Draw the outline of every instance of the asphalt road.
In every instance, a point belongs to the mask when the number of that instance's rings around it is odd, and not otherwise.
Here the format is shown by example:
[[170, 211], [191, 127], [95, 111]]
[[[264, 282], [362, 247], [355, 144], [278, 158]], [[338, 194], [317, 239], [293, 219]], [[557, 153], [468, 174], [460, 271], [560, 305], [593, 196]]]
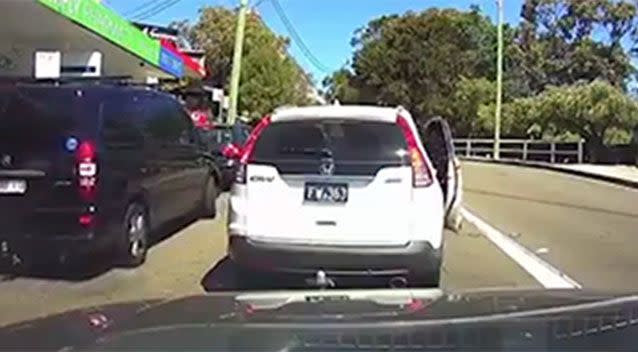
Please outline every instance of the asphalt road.
[[[633, 243], [637, 243], [638, 211], [630, 205], [638, 198], [637, 191], [566, 175], [532, 169], [465, 162], [463, 166], [465, 183], [465, 206], [490, 224], [518, 241], [540, 257], [582, 284], [584, 288], [621, 289], [638, 288], [631, 280], [634, 269], [638, 268], [638, 256], [634, 255]], [[77, 272], [68, 273], [52, 266], [44, 272], [30, 273], [25, 276], [0, 275], [0, 325], [83, 307], [148, 298], [170, 298], [211, 291], [240, 290], [247, 287], [232, 281], [232, 269], [225, 257], [226, 240], [224, 227], [226, 197], [219, 198], [221, 212], [216, 219], [203, 221], [186, 220], [166, 230], [163, 237], [150, 251], [147, 262], [139, 269], [123, 269], [104, 266], [105, 260], [97, 258]], [[470, 224], [466, 224], [459, 234], [446, 232], [442, 285], [446, 289], [498, 287], [542, 287], [531, 274]], [[280, 289], [289, 287], [285, 281], [255, 278], [260, 289]]]
[[519, 242], [549, 263], [579, 283], [585, 288], [599, 290], [638, 290], [638, 280], [633, 280], [638, 269], [638, 256], [635, 251], [638, 246], [638, 190], [581, 177], [569, 175], [538, 169], [479, 163], [465, 163], [463, 167], [465, 187], [464, 202], [466, 207], [506, 234], [513, 235]]

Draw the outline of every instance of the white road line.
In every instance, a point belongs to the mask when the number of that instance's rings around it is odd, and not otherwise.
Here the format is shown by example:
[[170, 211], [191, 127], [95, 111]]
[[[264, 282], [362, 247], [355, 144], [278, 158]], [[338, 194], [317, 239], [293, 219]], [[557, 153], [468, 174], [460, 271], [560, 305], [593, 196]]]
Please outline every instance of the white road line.
[[488, 239], [538, 281], [544, 288], [583, 288], [580, 284], [559, 270], [536, 255], [531, 251], [516, 241], [507, 236], [465, 208], [461, 210], [462, 216], [469, 222], [479, 229]]

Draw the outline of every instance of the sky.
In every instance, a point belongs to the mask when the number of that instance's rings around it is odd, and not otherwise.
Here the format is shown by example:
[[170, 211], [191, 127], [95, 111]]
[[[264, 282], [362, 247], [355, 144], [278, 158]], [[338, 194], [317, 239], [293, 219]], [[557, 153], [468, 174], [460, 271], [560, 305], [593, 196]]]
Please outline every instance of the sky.
[[[305, 44], [328, 72], [316, 67], [304, 55], [297, 44], [293, 40], [290, 51], [304, 69], [312, 74], [316, 81], [320, 82], [329, 73], [342, 67], [351, 58], [352, 50], [350, 41], [355, 30], [364, 26], [371, 20], [385, 14], [401, 14], [409, 10], [417, 11], [432, 7], [452, 7], [460, 9], [468, 9], [473, 4], [479, 5], [483, 12], [496, 22], [497, 9], [495, 0], [365, 0], [279, 0], [279, 2]], [[144, 22], [166, 25], [172, 21], [186, 19], [194, 23], [197, 19], [197, 10], [203, 6], [214, 6], [218, 5], [232, 7], [238, 6], [240, 0], [180, 0], [172, 6], [152, 17], [145, 19]], [[250, 0], [250, 7], [257, 5], [256, 9], [271, 29], [277, 33], [290, 37], [286, 29], [269, 0]], [[150, 1], [160, 2], [166, 0], [101, 0], [108, 6], [122, 15], [127, 15], [132, 10]], [[505, 21], [512, 23], [518, 22], [522, 0], [504, 0]]]

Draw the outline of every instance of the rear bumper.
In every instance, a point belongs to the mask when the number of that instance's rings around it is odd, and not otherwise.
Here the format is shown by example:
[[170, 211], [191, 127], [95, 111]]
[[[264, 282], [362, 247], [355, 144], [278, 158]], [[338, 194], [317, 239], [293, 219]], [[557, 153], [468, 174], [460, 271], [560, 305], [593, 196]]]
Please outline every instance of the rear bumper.
[[22, 256], [44, 256], [65, 254], [80, 255], [84, 255], [94, 253], [109, 248], [113, 243], [112, 236], [106, 236], [100, 233], [96, 233], [90, 230], [87, 230], [83, 232], [74, 234], [57, 234], [45, 236], [39, 234], [35, 236], [23, 233], [17, 234], [10, 234], [0, 233], [0, 250], [4, 249], [4, 253], [0, 252], [0, 255], [15, 254]]
[[256, 242], [244, 236], [230, 236], [228, 252], [231, 259], [238, 265], [261, 271], [314, 274], [320, 269], [331, 275], [371, 275], [375, 276], [396, 275], [420, 275], [438, 272], [441, 264], [441, 251], [432, 247], [428, 241], [417, 241], [411, 242], [404, 246], [336, 246], [292, 244], [263, 242]]

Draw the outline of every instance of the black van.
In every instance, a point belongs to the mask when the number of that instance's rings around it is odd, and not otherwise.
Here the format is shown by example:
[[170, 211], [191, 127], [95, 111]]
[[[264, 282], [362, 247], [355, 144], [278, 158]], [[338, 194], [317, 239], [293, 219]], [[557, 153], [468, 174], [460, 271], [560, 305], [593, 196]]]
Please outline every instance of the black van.
[[152, 231], [165, 222], [195, 212], [204, 217], [214, 217], [220, 174], [195, 131], [190, 118], [176, 99], [168, 94], [142, 87], [102, 84], [70, 83], [59, 85], [29, 83], [0, 85], [0, 249], [3, 253], [55, 254], [61, 256], [86, 255], [95, 251], [114, 249], [120, 264], [136, 267], [144, 262]]

